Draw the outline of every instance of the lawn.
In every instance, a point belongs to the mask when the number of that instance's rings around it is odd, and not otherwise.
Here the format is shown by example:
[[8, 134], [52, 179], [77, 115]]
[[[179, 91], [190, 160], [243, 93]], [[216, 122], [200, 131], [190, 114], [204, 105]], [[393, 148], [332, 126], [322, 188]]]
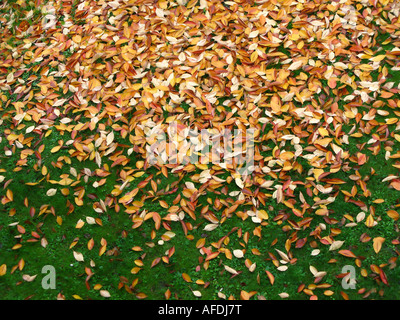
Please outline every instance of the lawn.
[[[247, 1], [185, 0], [168, 1], [128, 0], [69, 0], [37, 1], [5, 0], [0, 5], [0, 299], [52, 299], [176, 300], [180, 299], [327, 300], [400, 299], [400, 273], [397, 264], [400, 241], [399, 216], [400, 204], [400, 3], [395, 0], [300, 1], [285, 0]], [[199, 148], [207, 144], [197, 136], [189, 139], [186, 132], [210, 132], [214, 137], [224, 130], [233, 133], [233, 145], [239, 144], [236, 130], [254, 130], [251, 172], [239, 174], [242, 164], [225, 162], [228, 149], [222, 154]], [[176, 139], [178, 161], [172, 161], [174, 143], [159, 144], [155, 131]], [[149, 150], [156, 145], [169, 161], [149, 162]], [[201, 161], [182, 161], [201, 153]], [[249, 152], [249, 141], [241, 145]]]

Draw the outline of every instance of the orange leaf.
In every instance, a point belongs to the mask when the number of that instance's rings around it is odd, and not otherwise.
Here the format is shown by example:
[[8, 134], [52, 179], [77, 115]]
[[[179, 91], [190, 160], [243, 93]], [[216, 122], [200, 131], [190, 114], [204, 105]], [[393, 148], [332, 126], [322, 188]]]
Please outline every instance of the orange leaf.
[[166, 299], [169, 300], [171, 296], [171, 292], [168, 288], [164, 294]]
[[6, 264], [2, 264], [0, 267], [0, 276], [2, 276], [6, 274], [7, 270], [7, 268]]
[[94, 245], [94, 241], [92, 237], [88, 242], [87, 246], [89, 250], [93, 250], [92, 249]]
[[192, 282], [191, 278], [188, 274], [184, 273], [182, 273], [182, 275], [183, 279], [187, 282]]
[[352, 258], [357, 258], [356, 255], [349, 250], [340, 250], [338, 253], [344, 256]]
[[243, 300], [249, 300], [250, 297], [249, 293], [243, 290], [240, 292], [240, 299]]
[[375, 222], [372, 215], [370, 214], [367, 218], [365, 223], [368, 228], [369, 226], [369, 228], [373, 227]]
[[390, 184], [393, 188], [400, 191], [400, 181], [398, 180], [393, 180]]
[[275, 279], [271, 272], [270, 272], [266, 270], [266, 273], [268, 277], [271, 284], [272, 286], [274, 283], [274, 281]]
[[142, 299], [147, 298], [147, 295], [144, 293], [140, 293], [136, 294], [136, 296], [138, 299]]
[[11, 190], [7, 189], [6, 195], [9, 200], [12, 201], [13, 201], [13, 192]]
[[377, 237], [373, 239], [373, 247], [375, 252], [378, 253], [381, 249], [382, 245], [385, 240], [385, 238], [381, 237]]
[[388, 210], [387, 213], [389, 217], [396, 221], [398, 220], [400, 216], [399, 213], [393, 210]]
[[367, 160], [366, 159], [366, 155], [361, 153], [359, 153], [357, 154], [358, 164], [360, 165], [364, 164]]
[[161, 259], [159, 257], [155, 258], [152, 262], [151, 267], [152, 268], [159, 263]]
[[216, 258], [219, 254], [221, 252], [212, 252], [214, 253], [209, 254], [206, 259], [206, 261], [212, 260], [212, 259]]

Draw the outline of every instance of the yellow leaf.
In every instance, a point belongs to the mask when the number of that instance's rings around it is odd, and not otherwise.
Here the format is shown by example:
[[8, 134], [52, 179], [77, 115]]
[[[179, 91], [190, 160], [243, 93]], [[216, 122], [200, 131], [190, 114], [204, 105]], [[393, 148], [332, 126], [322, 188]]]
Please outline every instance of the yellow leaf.
[[131, 272], [132, 274], [136, 274], [142, 269], [138, 267], [135, 267], [131, 269]]
[[367, 227], [371, 228], [372, 227], [374, 226], [375, 222], [372, 215], [370, 214], [367, 218], [365, 223]]
[[94, 246], [94, 241], [92, 237], [88, 242], [87, 245], [88, 249], [91, 250], [92, 250], [92, 249]]
[[183, 279], [187, 282], [192, 282], [191, 278], [188, 274], [184, 273], [182, 275]]
[[99, 256], [102, 256], [106, 250], [106, 245], [104, 245], [100, 248], [99, 252]]
[[251, 62], [255, 62], [257, 60], [258, 56], [258, 52], [256, 51], [255, 51], [251, 54], [250, 58]]
[[386, 56], [387, 55], [377, 55], [379, 56], [372, 57], [370, 60], [374, 62], [378, 62], [383, 60]]
[[316, 180], [318, 180], [319, 176], [323, 173], [324, 173], [324, 170], [323, 169], [319, 169], [315, 168], [314, 170], [313, 168], [313, 173]]
[[11, 190], [7, 189], [6, 196], [10, 201], [13, 201], [13, 192]]
[[260, 219], [267, 220], [268, 220], [269, 217], [267, 212], [264, 210], [259, 210], [258, 212], [257, 210], [257, 215]]
[[6, 264], [2, 264], [0, 267], [0, 276], [2, 276], [6, 274], [7, 270], [7, 268]]
[[375, 252], [377, 253], [381, 250], [383, 242], [385, 241], [385, 238], [381, 237], [377, 237], [373, 239], [373, 247]]
[[327, 296], [331, 296], [335, 293], [331, 290], [326, 290], [325, 292], [324, 290], [324, 295]]
[[272, 110], [276, 113], [280, 112], [281, 105], [281, 101], [277, 95], [276, 94], [272, 97], [271, 102], [271, 106]]
[[78, 229], [82, 228], [85, 223], [83, 220], [79, 219], [77, 223], [75, 228], [79, 228]]
[[294, 157], [294, 153], [290, 152], [284, 152], [282, 153], [281, 153], [279, 157], [283, 160], [289, 160], [293, 158]]
[[398, 220], [400, 216], [399, 213], [393, 210], [388, 210], [387, 213], [387, 215], [391, 218], [396, 221]]
[[76, 43], [80, 43], [82, 39], [80, 35], [76, 35], [71, 39]]
[[243, 290], [240, 292], [240, 296], [241, 300], [249, 300], [250, 298], [250, 297], [249, 293]]
[[325, 138], [317, 140], [316, 139], [315, 144], [316, 144], [320, 145], [324, 147], [328, 147], [327, 146], [332, 140], [332, 138]]
[[275, 279], [272, 273], [268, 271], [266, 271], [266, 273], [268, 277], [271, 284], [272, 286], [274, 283], [274, 281]]
[[136, 297], [139, 299], [143, 299], [147, 297], [148, 296], [144, 293], [140, 292], [137, 294], [136, 293]]
[[59, 151], [61, 147], [62, 146], [56, 146], [51, 149], [51, 153], [55, 153]]
[[328, 130], [327, 130], [324, 128], [320, 127], [318, 130], [322, 137], [323, 136], [328, 136], [329, 134]]

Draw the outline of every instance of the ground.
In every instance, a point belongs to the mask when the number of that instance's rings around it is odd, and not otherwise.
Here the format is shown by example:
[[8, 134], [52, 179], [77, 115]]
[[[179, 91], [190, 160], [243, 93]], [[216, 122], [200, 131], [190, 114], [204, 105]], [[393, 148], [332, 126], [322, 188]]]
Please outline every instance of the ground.
[[[381, 0], [313, 1], [272, 0], [264, 1], [187, 1], [79, 0], [25, 1], [5, 0], [0, 6], [0, 269], [0, 298], [5, 299], [302, 299], [398, 299], [400, 295], [399, 250], [400, 130], [400, 25], [398, 1]], [[238, 174], [239, 164], [224, 164], [209, 161], [149, 164], [148, 148], [156, 143], [155, 127], [166, 135], [175, 122], [180, 136], [178, 154], [189, 156], [184, 147], [202, 141], [185, 139], [185, 130], [203, 129], [213, 132], [254, 129], [253, 169], [248, 175]], [[42, 268], [49, 265], [55, 268], [55, 289], [42, 286], [48, 275]], [[170, 157], [171, 144], [161, 147]]]

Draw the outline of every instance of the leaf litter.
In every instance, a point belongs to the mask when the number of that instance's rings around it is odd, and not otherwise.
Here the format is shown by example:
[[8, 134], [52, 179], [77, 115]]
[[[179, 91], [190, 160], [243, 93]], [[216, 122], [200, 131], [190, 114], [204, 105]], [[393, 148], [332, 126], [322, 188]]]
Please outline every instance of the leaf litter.
[[[175, 261], [178, 236], [188, 240], [197, 253], [196, 260], [179, 273], [186, 286], [186, 296], [179, 295], [172, 284], [163, 293], [165, 298], [276, 299], [299, 296], [313, 300], [334, 296], [349, 299], [348, 295], [336, 281], [348, 275], [340, 271], [344, 265], [355, 265], [362, 277], [370, 280], [367, 288], [358, 288], [356, 294], [366, 298], [376, 293], [383, 297], [390, 283], [388, 276], [397, 266], [399, 237], [397, 223], [399, 202], [386, 200], [384, 195], [396, 195], [400, 189], [399, 141], [400, 36], [399, 3], [391, 0], [307, 1], [278, 0], [214, 1], [202, 0], [152, 1], [114, 0], [116, 1], [53, 1], [41, 4], [39, 16], [24, 2], [7, 1], [1, 5], [0, 86], [1, 142], [0, 159], [1, 207], [15, 238], [8, 248], [16, 257], [23, 247], [40, 246], [46, 250], [49, 236], [41, 231], [52, 217], [61, 228], [72, 219], [75, 238], [66, 247], [87, 277], [74, 280], [84, 281], [87, 289], [98, 290], [97, 297], [111, 298], [121, 288], [138, 299], [148, 298], [153, 293], [140, 291], [144, 269], [170, 268]], [[237, 164], [171, 163], [151, 166], [146, 157], [147, 147], [156, 141], [150, 130], [160, 127], [166, 134], [170, 123], [178, 123], [178, 131], [208, 129], [214, 132], [254, 129], [254, 171], [243, 178], [236, 174]], [[124, 251], [107, 240], [108, 233], [101, 234], [101, 240], [83, 236], [91, 228], [105, 228], [106, 217], [122, 213], [131, 228], [122, 232], [123, 239], [151, 224], [150, 237]], [[95, 277], [97, 264], [107, 263], [103, 256], [130, 259], [132, 252], [139, 253], [132, 262], [131, 274], [120, 275], [119, 284]], [[256, 279], [260, 289], [236, 287], [227, 292], [207, 292], [214, 276], [206, 272], [215, 267], [219, 274], [228, 273], [230, 278]], [[7, 277], [24, 269], [25, 261], [19, 256], [17, 266], [0, 262], [0, 276]], [[303, 276], [293, 279], [294, 290], [284, 287], [281, 274], [296, 272], [301, 267]], [[82, 299], [80, 295], [65, 290], [56, 294], [58, 299]], [[350, 245], [346, 236], [360, 229], [357, 246]], [[28, 194], [16, 194], [21, 183], [28, 187]], [[23, 273], [23, 281], [32, 282], [37, 277]], [[66, 215], [54, 204], [65, 201]], [[274, 297], [265, 286], [278, 287]], [[272, 229], [276, 240], [266, 243]], [[177, 149], [187, 150], [182, 139]], [[22, 205], [28, 213], [29, 219], [18, 208]], [[133, 274], [135, 278], [130, 286], [126, 283]], [[377, 260], [385, 252], [385, 261]], [[23, 13], [19, 19], [13, 11]], [[372, 258], [362, 256], [367, 251]]]

